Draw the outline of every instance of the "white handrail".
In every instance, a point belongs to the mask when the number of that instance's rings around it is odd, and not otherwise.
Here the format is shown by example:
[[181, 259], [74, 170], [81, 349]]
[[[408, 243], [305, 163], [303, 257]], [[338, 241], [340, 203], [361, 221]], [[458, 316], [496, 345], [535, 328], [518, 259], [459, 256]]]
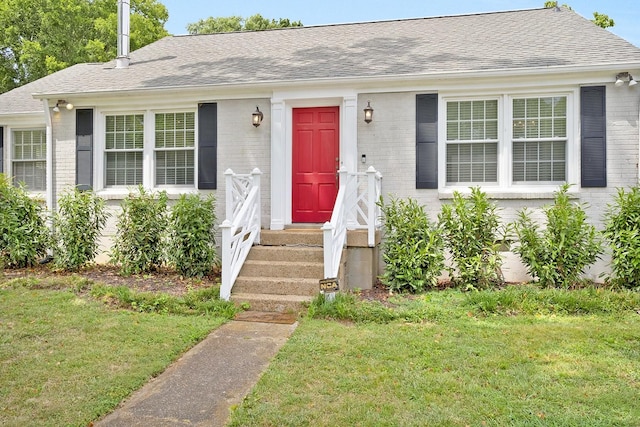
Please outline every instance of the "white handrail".
[[342, 251], [346, 243], [347, 230], [360, 229], [368, 229], [368, 247], [375, 247], [375, 233], [381, 224], [381, 216], [380, 207], [376, 204], [380, 198], [382, 175], [371, 165], [366, 172], [356, 173], [348, 173], [343, 169], [339, 170], [340, 178], [340, 186], [332, 214], [331, 220], [323, 225], [324, 261], [324, 270], [325, 278], [337, 278]]
[[346, 243], [347, 227], [347, 207], [346, 203], [347, 189], [347, 171], [341, 168], [339, 172], [340, 178], [340, 185], [339, 189], [330, 221], [325, 223], [322, 228], [323, 232], [324, 262], [324, 278], [337, 278], [343, 248]]
[[368, 233], [368, 246], [371, 247], [375, 246], [375, 231], [381, 227], [381, 213], [380, 208], [377, 204], [381, 195], [381, 190], [382, 174], [371, 165], [366, 172], [362, 172], [349, 174], [350, 197], [348, 197], [350, 202], [348, 229], [367, 229]]
[[232, 288], [252, 245], [260, 242], [261, 214], [260, 187], [260, 179], [261, 171], [255, 167], [251, 174], [244, 175], [236, 174], [230, 169], [225, 171], [226, 183], [226, 211], [227, 217], [220, 227], [222, 232], [222, 242], [221, 246], [222, 260], [220, 298], [229, 301]]

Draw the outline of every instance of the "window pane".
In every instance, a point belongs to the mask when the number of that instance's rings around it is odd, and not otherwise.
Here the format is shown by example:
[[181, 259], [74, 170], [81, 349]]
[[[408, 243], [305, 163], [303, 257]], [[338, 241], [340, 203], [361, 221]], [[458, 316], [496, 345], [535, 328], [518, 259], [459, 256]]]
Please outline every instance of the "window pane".
[[156, 151], [156, 185], [194, 185], [194, 150], [181, 150], [179, 151]]
[[485, 108], [484, 101], [474, 101], [472, 104], [472, 116], [474, 120], [484, 120], [485, 116]]
[[497, 120], [498, 116], [498, 101], [496, 100], [489, 100], [485, 102], [485, 110], [486, 112], [485, 117], [488, 119], [493, 119]]
[[482, 182], [497, 182], [497, 143], [474, 143], [470, 144], [447, 144], [447, 183]]
[[541, 98], [540, 101], [540, 113], [539, 115], [542, 119], [542, 117], [546, 118], [554, 116], [553, 115], [553, 108], [554, 98]]
[[536, 98], [530, 98], [526, 100], [526, 116], [527, 118], [532, 117], [539, 117], [539, 100]]
[[485, 139], [485, 129], [484, 122], [473, 122], [472, 139], [476, 140], [480, 140]]
[[513, 178], [514, 182], [522, 182], [526, 181], [541, 182], [553, 182], [564, 181], [566, 178], [566, 143], [563, 141], [526, 141], [526, 142], [513, 142]]
[[471, 122], [461, 122], [460, 125], [460, 129], [459, 140], [471, 140]]
[[498, 124], [497, 120], [491, 120], [486, 122], [485, 126], [486, 132], [485, 138], [488, 139], [498, 139]]
[[17, 130], [12, 132], [12, 145], [11, 149], [13, 158], [12, 169], [15, 184], [22, 183], [30, 190], [35, 191], [46, 191], [46, 131], [43, 129], [35, 129], [33, 130]]
[[459, 105], [459, 120], [470, 120], [471, 118], [471, 102], [465, 101], [467, 102], [460, 102]]
[[143, 115], [119, 115], [115, 116], [106, 116], [105, 148], [109, 150], [113, 149], [118, 150], [142, 149], [144, 141]]
[[554, 121], [553, 137], [561, 137], [563, 138], [567, 136], [566, 122], [566, 118], [557, 118]]
[[36, 191], [46, 191], [46, 161], [29, 161], [27, 162], [17, 162], [13, 164], [13, 173], [16, 183], [23, 183], [29, 190]]
[[142, 152], [106, 152], [106, 186], [129, 186], [142, 184]]
[[458, 107], [458, 103], [456, 102], [448, 102], [447, 105], [447, 120], [450, 121], [455, 121], [459, 120]]
[[458, 122], [450, 122], [448, 123], [447, 124], [447, 140], [457, 140], [459, 139], [458, 128]]
[[540, 122], [540, 137], [543, 138], [549, 138], [553, 136], [553, 123], [552, 119], [541, 119]]
[[[162, 113], [156, 114], [156, 133], [155, 148], [173, 148], [194, 147], [195, 143], [195, 113], [187, 112], [189, 113]], [[161, 128], [159, 122], [163, 124]]]

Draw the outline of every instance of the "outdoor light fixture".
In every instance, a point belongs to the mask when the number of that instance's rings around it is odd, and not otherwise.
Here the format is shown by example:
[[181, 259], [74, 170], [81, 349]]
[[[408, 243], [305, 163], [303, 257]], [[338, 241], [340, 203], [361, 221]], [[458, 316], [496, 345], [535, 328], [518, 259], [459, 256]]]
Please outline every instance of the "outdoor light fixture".
[[72, 110], [74, 107], [74, 105], [73, 104], [68, 102], [65, 100], [58, 100], [56, 104], [53, 109], [53, 111], [57, 113], [60, 111], [60, 107], [64, 107], [68, 110]]
[[629, 86], [633, 86], [637, 84], [637, 83], [631, 75], [627, 72], [621, 72], [616, 75], [616, 79], [615, 84], [616, 87], [619, 87], [623, 85], [625, 80], [627, 80]]
[[374, 111], [372, 107], [370, 106], [370, 102], [369, 100], [367, 105], [364, 109], [364, 120], [366, 123], [370, 123], [372, 121], [373, 111]]
[[256, 111], [252, 113], [252, 123], [254, 127], [256, 127], [260, 126], [264, 116], [264, 114], [260, 111], [258, 106], [256, 106]]

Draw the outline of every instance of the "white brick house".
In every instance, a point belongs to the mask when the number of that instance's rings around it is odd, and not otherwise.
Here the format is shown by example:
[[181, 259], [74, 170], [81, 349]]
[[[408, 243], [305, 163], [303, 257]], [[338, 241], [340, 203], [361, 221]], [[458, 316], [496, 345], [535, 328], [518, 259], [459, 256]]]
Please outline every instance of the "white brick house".
[[[170, 36], [131, 53], [128, 66], [117, 68], [116, 63], [76, 65], [0, 96], [0, 170], [24, 181], [54, 209], [61, 191], [76, 185], [91, 187], [115, 209], [130, 187], [138, 184], [175, 194], [198, 191], [216, 193], [219, 219], [224, 219], [224, 171], [229, 168], [244, 173], [256, 167], [262, 171], [262, 228], [278, 230], [300, 222], [322, 223], [327, 219], [322, 206], [307, 206], [307, 190], [321, 203], [332, 195], [328, 183], [298, 181], [296, 171], [313, 166], [314, 149], [306, 147], [305, 134], [332, 135], [318, 150], [324, 154], [335, 141], [335, 165], [323, 157], [318, 172], [342, 168], [362, 172], [372, 165], [384, 175], [383, 193], [415, 198], [425, 205], [433, 220], [454, 191], [478, 185], [501, 205], [505, 221], [510, 221], [519, 208], [546, 205], [561, 182], [570, 182], [576, 199], [591, 204], [589, 215], [597, 225], [617, 188], [638, 183], [640, 87], [633, 85], [632, 76], [640, 76], [640, 49], [567, 9], [551, 8], [505, 12], [197, 36]], [[507, 257], [507, 279], [523, 279], [523, 270], [513, 255]], [[256, 107], [265, 115], [260, 127], [253, 127], [251, 119]], [[372, 123], [365, 123], [362, 110], [369, 104], [375, 109]], [[315, 126], [333, 114], [330, 132]], [[606, 267], [606, 259], [589, 273], [593, 278]], [[106, 234], [114, 232], [113, 217]], [[307, 118], [316, 128], [306, 130]]]

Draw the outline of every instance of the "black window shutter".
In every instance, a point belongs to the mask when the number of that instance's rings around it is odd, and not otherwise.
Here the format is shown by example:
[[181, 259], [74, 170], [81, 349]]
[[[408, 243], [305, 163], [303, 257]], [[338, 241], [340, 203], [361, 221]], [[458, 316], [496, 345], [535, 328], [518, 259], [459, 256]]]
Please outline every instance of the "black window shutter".
[[437, 94], [420, 94], [416, 96], [416, 188], [421, 189], [438, 189], [438, 139], [437, 135], [438, 115], [438, 98]]
[[198, 109], [198, 189], [216, 189], [217, 177], [217, 103], [201, 103]]
[[4, 159], [3, 152], [4, 154], [4, 128], [0, 126], [0, 173], [3, 173]]
[[92, 189], [93, 181], [93, 109], [76, 109], [76, 185], [79, 190], [88, 190]]
[[607, 187], [606, 166], [606, 95], [605, 86], [595, 86], [591, 87], [581, 87], [581, 187]]

